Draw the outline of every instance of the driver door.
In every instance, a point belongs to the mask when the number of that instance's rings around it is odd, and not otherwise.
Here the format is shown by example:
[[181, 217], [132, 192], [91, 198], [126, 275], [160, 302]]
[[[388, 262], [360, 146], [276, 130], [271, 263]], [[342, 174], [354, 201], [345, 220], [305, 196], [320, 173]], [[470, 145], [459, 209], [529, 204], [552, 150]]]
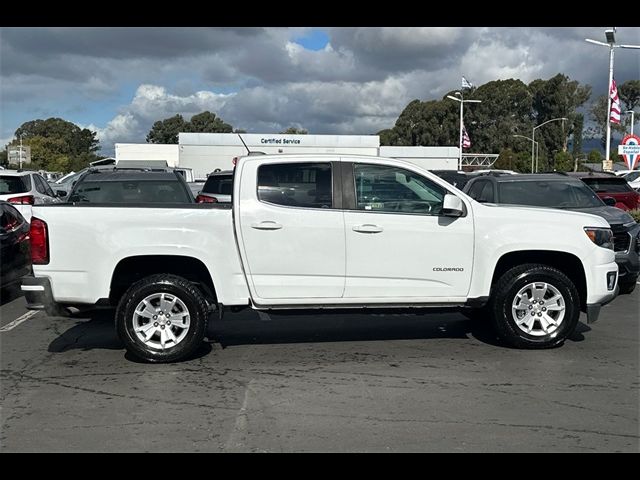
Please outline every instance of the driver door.
[[382, 302], [405, 298], [407, 302], [428, 302], [432, 299], [466, 296], [470, 283], [473, 254], [473, 223], [471, 215], [455, 218], [441, 215], [443, 199], [448, 190], [426, 177], [406, 169], [388, 165], [353, 163], [353, 182], [349, 182], [355, 190], [355, 207], [345, 212], [346, 246], [346, 280], [344, 298], [374, 298]]

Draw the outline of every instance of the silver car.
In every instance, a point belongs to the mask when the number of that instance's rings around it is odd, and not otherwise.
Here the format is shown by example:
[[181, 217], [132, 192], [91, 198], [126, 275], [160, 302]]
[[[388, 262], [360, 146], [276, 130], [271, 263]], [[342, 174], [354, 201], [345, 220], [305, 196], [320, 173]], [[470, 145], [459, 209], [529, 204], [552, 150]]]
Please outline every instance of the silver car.
[[25, 219], [30, 222], [31, 216], [32, 205], [55, 203], [59, 202], [50, 186], [46, 181], [39, 173], [31, 171], [2, 170], [0, 173], [0, 200], [5, 200], [17, 208]]
[[196, 198], [196, 203], [230, 203], [233, 190], [233, 171], [219, 171], [209, 174], [204, 185]]

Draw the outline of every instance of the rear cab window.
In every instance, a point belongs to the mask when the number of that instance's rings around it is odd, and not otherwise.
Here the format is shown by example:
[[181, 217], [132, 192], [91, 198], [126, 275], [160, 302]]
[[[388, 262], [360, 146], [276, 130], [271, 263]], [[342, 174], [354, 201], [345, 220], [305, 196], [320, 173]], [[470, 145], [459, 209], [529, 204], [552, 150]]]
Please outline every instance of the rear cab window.
[[12, 194], [25, 193], [31, 191], [31, 183], [29, 175], [17, 176], [0, 175], [0, 195], [8, 194]]
[[88, 180], [81, 183], [69, 198], [69, 202], [80, 203], [193, 203], [192, 198], [178, 181], [137, 180], [107, 181], [94, 181]]
[[595, 191], [599, 193], [627, 193], [633, 191], [633, 190], [628, 184], [626, 180], [621, 178], [582, 178], [582, 181], [591, 187]]
[[210, 175], [207, 179], [202, 189], [202, 193], [212, 194], [227, 195], [232, 195], [233, 189], [233, 177], [232, 173], [227, 175]]

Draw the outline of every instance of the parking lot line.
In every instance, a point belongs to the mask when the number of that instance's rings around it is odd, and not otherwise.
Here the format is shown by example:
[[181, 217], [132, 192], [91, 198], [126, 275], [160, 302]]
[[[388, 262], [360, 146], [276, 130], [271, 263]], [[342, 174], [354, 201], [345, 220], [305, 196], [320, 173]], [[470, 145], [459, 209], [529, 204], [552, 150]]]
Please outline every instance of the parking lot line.
[[37, 310], [33, 310], [28, 312], [16, 319], [4, 326], [4, 327], [0, 328], [0, 332], [6, 332], [11, 330], [27, 320], [37, 314], [38, 312]]

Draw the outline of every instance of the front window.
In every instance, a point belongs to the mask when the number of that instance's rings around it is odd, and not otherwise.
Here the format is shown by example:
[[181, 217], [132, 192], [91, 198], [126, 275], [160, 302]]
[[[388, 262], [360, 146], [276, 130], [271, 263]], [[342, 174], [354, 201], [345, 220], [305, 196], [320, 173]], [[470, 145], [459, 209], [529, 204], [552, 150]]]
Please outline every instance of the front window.
[[262, 201], [278, 205], [309, 208], [332, 208], [332, 172], [330, 163], [286, 163], [284, 164], [269, 164], [260, 166], [258, 172], [258, 198]]
[[364, 164], [354, 164], [354, 170], [356, 197], [356, 206], [358, 210], [384, 212], [438, 215], [442, 210], [443, 199], [446, 192], [444, 188], [417, 174], [407, 170], [395, 167]]
[[513, 204], [557, 208], [578, 208], [601, 207], [603, 203], [592, 190], [581, 182], [545, 181], [532, 180], [530, 181], [516, 181], [499, 183], [499, 202], [505, 204]]

